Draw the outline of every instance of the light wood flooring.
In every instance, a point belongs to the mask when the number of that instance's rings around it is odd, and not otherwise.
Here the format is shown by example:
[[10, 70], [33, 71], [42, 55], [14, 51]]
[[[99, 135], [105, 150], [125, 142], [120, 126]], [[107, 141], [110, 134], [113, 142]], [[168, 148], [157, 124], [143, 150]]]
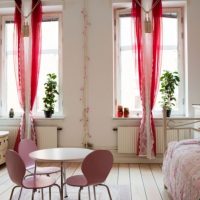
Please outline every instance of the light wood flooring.
[[[112, 169], [106, 181], [106, 184], [113, 185], [128, 185], [130, 192], [131, 196], [131, 200], [170, 200], [166, 190], [164, 188], [163, 181], [163, 177], [160, 164], [113, 164]], [[5, 164], [0, 167], [0, 200], [8, 200], [11, 190], [14, 185], [9, 178]], [[74, 174], [80, 173], [80, 163], [68, 163], [66, 166], [66, 173], [67, 177], [68, 177]]]

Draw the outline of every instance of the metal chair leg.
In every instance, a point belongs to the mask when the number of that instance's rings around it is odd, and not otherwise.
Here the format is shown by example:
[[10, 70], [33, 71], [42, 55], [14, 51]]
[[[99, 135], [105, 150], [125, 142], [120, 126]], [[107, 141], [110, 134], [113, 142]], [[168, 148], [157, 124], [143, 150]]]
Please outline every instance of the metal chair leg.
[[[64, 185], [65, 194], [65, 198], [68, 197], [67, 188], [67, 184]], [[63, 177], [65, 181], [66, 179], [66, 168], [64, 166], [63, 171]]]
[[12, 188], [11, 194], [9, 200], [12, 200], [12, 198], [14, 191], [17, 187], [18, 187], [20, 186], [16, 186]]
[[32, 198], [30, 199], [34, 200], [34, 198], [35, 190], [33, 188], [32, 193]]
[[107, 190], [110, 198], [110, 200], [112, 200], [111, 194], [108, 186], [104, 184], [98, 184], [105, 187], [106, 187]]
[[88, 190], [89, 200], [91, 200], [90, 187], [88, 185]]
[[94, 196], [94, 200], [96, 200], [96, 189], [94, 184], [93, 186]]
[[49, 187], [49, 200], [51, 200], [51, 187]]
[[78, 195], [78, 200], [81, 200], [81, 191], [83, 188], [84, 187], [80, 187]]
[[41, 190], [42, 200], [44, 200], [44, 196], [43, 187]]
[[19, 200], [20, 200], [22, 191], [23, 188], [21, 186], [20, 193], [18, 199]]

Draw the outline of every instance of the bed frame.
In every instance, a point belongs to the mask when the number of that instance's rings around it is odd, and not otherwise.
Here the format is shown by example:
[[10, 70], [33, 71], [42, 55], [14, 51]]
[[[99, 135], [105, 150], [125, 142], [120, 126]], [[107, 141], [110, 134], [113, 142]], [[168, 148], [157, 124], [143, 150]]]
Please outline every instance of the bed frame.
[[[200, 133], [200, 118], [198, 117], [166, 117], [166, 110], [163, 110], [163, 120], [164, 138], [164, 143], [165, 151], [167, 148], [167, 131], [170, 130], [177, 130], [178, 137], [178, 141], [180, 140], [179, 135], [179, 131], [182, 130], [188, 130], [188, 132], [192, 134], [194, 139], [194, 136], [196, 136], [195, 133]], [[200, 138], [200, 135], [199, 136]]]

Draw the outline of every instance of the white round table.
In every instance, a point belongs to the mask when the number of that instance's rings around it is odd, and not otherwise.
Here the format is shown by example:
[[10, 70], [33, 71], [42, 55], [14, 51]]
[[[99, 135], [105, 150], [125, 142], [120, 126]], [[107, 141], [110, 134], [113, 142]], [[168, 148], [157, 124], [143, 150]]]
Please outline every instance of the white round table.
[[66, 162], [81, 161], [89, 154], [93, 151], [93, 150], [82, 148], [53, 148], [49, 149], [44, 149], [35, 151], [30, 153], [29, 156], [36, 161], [37, 161], [59, 162], [61, 165], [61, 194], [63, 199], [63, 175], [64, 173], [64, 178], [66, 178], [65, 171], [64, 169], [63, 171], [63, 163]]

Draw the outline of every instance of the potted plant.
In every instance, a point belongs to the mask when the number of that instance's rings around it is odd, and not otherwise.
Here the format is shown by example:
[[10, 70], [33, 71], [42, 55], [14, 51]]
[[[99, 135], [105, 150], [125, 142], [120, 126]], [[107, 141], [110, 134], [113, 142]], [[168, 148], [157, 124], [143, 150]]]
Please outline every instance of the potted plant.
[[162, 107], [163, 107], [163, 110], [167, 112], [166, 115], [168, 117], [170, 116], [172, 107], [176, 105], [175, 104], [176, 99], [174, 94], [175, 92], [175, 87], [179, 85], [180, 79], [177, 71], [171, 72], [167, 70], [164, 70], [164, 71], [160, 78], [161, 85], [160, 87], [161, 97], [162, 101], [160, 102]]
[[44, 113], [46, 118], [50, 118], [54, 112], [54, 110], [56, 99], [56, 95], [58, 95], [59, 94], [57, 90], [57, 86], [56, 75], [55, 73], [50, 73], [48, 74], [47, 75], [47, 80], [44, 84], [45, 90], [45, 96], [43, 97], [44, 109]]

